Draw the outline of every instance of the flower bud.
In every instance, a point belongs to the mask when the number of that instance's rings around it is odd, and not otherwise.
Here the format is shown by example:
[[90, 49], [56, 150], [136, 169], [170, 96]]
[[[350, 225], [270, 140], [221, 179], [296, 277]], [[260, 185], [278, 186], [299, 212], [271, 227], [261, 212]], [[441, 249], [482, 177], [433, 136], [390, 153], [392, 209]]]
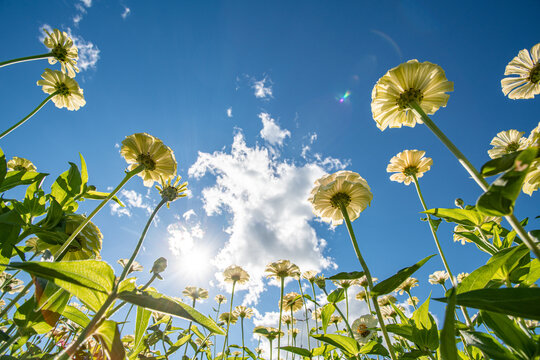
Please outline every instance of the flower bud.
[[456, 207], [463, 208], [464, 206], [464, 201], [460, 198], [456, 198], [455, 201], [455, 205]]
[[167, 259], [163, 257], [159, 257], [154, 263], [152, 268], [150, 272], [152, 273], [161, 280], [163, 279], [160, 274], [161, 273], [167, 268]]

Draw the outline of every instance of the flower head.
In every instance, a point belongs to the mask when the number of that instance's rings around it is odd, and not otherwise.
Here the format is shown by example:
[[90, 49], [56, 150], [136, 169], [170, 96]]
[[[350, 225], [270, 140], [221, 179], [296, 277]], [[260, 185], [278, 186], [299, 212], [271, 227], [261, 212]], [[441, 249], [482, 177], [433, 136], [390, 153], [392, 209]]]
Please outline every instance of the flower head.
[[345, 279], [343, 280], [333, 280], [334, 285], [341, 288], [346, 289], [347, 289], [352, 286], [357, 285], [358, 283], [357, 279], [349, 280]]
[[531, 167], [524, 180], [522, 191], [532, 197], [532, 193], [540, 188], [540, 160], [536, 160], [531, 163]]
[[177, 165], [173, 151], [160, 140], [146, 133], [136, 133], [125, 138], [122, 142], [120, 153], [129, 164], [128, 170], [131, 171], [141, 165], [145, 168], [138, 175], [143, 178], [145, 186], [150, 186], [155, 182], [161, 182], [166, 181], [172, 178], [176, 175]]
[[377, 300], [379, 305], [383, 306], [388, 305], [391, 303], [395, 303], [397, 300], [395, 296], [389, 294], [387, 295], [379, 296]]
[[525, 133], [512, 129], [505, 131], [499, 132], [496, 137], [493, 138], [490, 144], [494, 146], [492, 149], [488, 150], [488, 154], [491, 159], [498, 158], [516, 151], [525, 149], [527, 146], [527, 139], [521, 136]]
[[161, 186], [156, 186], [156, 188], [159, 192], [163, 199], [167, 201], [167, 207], [169, 207], [169, 203], [179, 198], [188, 196], [185, 192], [187, 191], [187, 182], [180, 184], [181, 176], [178, 176], [176, 180], [174, 181], [171, 179], [164, 181], [161, 178]]
[[283, 309], [288, 312], [295, 312], [301, 309], [304, 303], [303, 299], [300, 294], [299, 294], [295, 292], [290, 292], [283, 297]]
[[4, 292], [8, 292], [9, 294], [13, 294], [21, 292], [24, 288], [24, 282], [21, 280], [16, 278], [11, 274], [4, 272], [3, 271], [0, 275], [0, 286]]
[[[366, 276], [364, 274], [361, 278], [357, 279], [359, 285], [365, 288], [369, 287], [368, 286], [368, 280]], [[372, 282], [375, 283], [378, 279], [379, 278], [372, 277]]]
[[251, 318], [254, 314], [253, 309], [245, 306], [236, 306], [234, 310], [233, 311], [234, 316], [242, 318]]
[[343, 318], [341, 316], [337, 315], [332, 315], [329, 322], [332, 324], [338, 324], [342, 322], [343, 320]]
[[378, 322], [376, 317], [368, 314], [369, 315], [364, 315], [354, 321], [351, 326], [353, 334], [356, 340], [361, 344], [365, 344], [376, 335], [376, 331], [374, 328], [377, 326]]
[[413, 296], [407, 299], [407, 303], [411, 306], [416, 307], [416, 306], [419, 302], [419, 299], [415, 296]]
[[244, 284], [248, 282], [250, 278], [249, 274], [241, 267], [236, 265], [231, 265], [225, 269], [223, 273], [223, 277], [225, 282], [233, 283]]
[[450, 95], [445, 93], [453, 90], [453, 83], [447, 80], [444, 71], [440, 66], [427, 62], [419, 63], [415, 58], [388, 71], [383, 77], [379, 79], [372, 91], [372, 98], [371, 109], [378, 128], [383, 131], [388, 127], [401, 129], [402, 125], [413, 127], [418, 123], [422, 123], [420, 115], [411, 109], [411, 102], [418, 104], [426, 114], [433, 114], [441, 107], [445, 107]]
[[294, 338], [298, 337], [297, 336], [300, 332], [301, 331], [297, 328], [293, 328], [288, 331], [289, 335], [290, 335]]
[[271, 263], [266, 266], [265, 271], [267, 274], [267, 278], [283, 279], [287, 277], [296, 277], [300, 276], [300, 271], [297, 265], [293, 264], [288, 260], [280, 260]]
[[44, 40], [44, 45], [50, 49], [52, 57], [49, 58], [49, 64], [53, 65], [57, 62], [61, 62], [61, 68], [63, 73], [68, 73], [69, 77], [75, 77], [75, 72], [80, 72], [76, 65], [78, 58], [78, 50], [71, 39], [66, 32], [62, 32], [57, 29], [53, 29], [52, 33], [50, 33], [45, 29], [43, 29], [47, 36]]
[[182, 294], [186, 297], [190, 298], [194, 301], [201, 299], [207, 299], [209, 295], [208, 296], [208, 291], [205, 289], [193, 286], [188, 286], [183, 290]]
[[[74, 239], [67, 249], [62, 260], [68, 261], [73, 260], [100, 259], [100, 253], [102, 246], [102, 240], [103, 236], [98, 227], [91, 222], [88, 222], [87, 224]], [[66, 239], [77, 229], [80, 224], [86, 220], [86, 216], [77, 214], [72, 214], [65, 217], [58, 226], [63, 230], [66, 236]], [[52, 244], [39, 238], [37, 247], [39, 251], [49, 250], [53, 254], [57, 252], [63, 244]]]
[[42, 86], [42, 90], [49, 95], [56, 94], [51, 98], [57, 108], [61, 108], [65, 107], [69, 110], [77, 110], [85, 105], [86, 101], [84, 100], [83, 91], [75, 80], [63, 73], [59, 71], [49, 69], [45, 69], [44, 73], [40, 76], [43, 78], [37, 81], [37, 85]]
[[373, 197], [370, 188], [365, 179], [355, 172], [342, 170], [332, 174], [326, 175], [315, 181], [315, 185], [308, 199], [312, 204], [314, 215], [321, 217], [322, 221], [331, 222], [333, 226], [342, 224], [343, 220], [343, 215], [341, 211], [341, 205], [345, 208], [351, 221], [357, 219], [362, 211], [369, 205]]
[[[134, 262], [131, 264], [129, 271], [128, 269], [128, 274], [132, 273], [133, 272], [143, 271], [143, 269], [144, 269], [142, 265], [136, 261], [132, 261]], [[127, 264], [129, 260], [130, 259], [119, 259], [118, 262], [122, 267], [125, 267]]]
[[289, 315], [282, 315], [282, 323], [286, 325], [289, 325], [293, 324], [293, 325], [298, 321], [293, 317], [292, 317]]
[[502, 92], [511, 99], [529, 99], [534, 98], [535, 95], [540, 94], [540, 42], [532, 47], [531, 52], [526, 49], [521, 50], [518, 54], [506, 67], [504, 75], [518, 75], [515, 77], [508, 77], [501, 80]]
[[323, 275], [319, 275], [315, 277], [314, 282], [320, 289], [325, 289], [326, 287], [326, 280], [324, 276]]
[[527, 146], [532, 147], [532, 146], [539, 147], [540, 147], [540, 121], [537, 126], [532, 130], [527, 139]]
[[155, 276], [161, 280], [163, 280], [162, 276], [159, 274], [162, 273], [167, 267], [167, 259], [163, 257], [159, 257], [161, 258], [156, 259], [150, 272], [154, 274]]
[[443, 285], [445, 282], [449, 277], [448, 273], [445, 271], [435, 271], [433, 274], [429, 275], [429, 283], [434, 284], [432, 285], [439, 284]]
[[460, 283], [470, 274], [468, 273], [463, 272], [457, 275], [457, 282]]
[[223, 295], [221, 294], [217, 294], [219, 295], [216, 295], [214, 299], [215, 299], [215, 301], [219, 304], [225, 303], [227, 302], [227, 298]]
[[208, 339], [206, 339], [196, 338], [195, 341], [197, 345], [201, 348], [211, 347], [213, 344], [213, 342]]
[[361, 301], [366, 299], [367, 295], [365, 290], [361, 290], [355, 295], [356, 299]]
[[312, 319], [316, 320], [317, 321], [322, 319], [322, 308], [318, 307], [315, 311], [312, 312]]
[[313, 283], [315, 279], [316, 275], [317, 277], [318, 272], [314, 270], [310, 270], [302, 273], [302, 277], [308, 281], [308, 282]]
[[37, 169], [33, 164], [33, 163], [28, 160], [24, 158], [18, 157], [13, 157], [12, 159], [7, 162], [7, 168], [12, 171], [36, 171]]
[[424, 158], [425, 152], [417, 150], [404, 150], [392, 158], [387, 168], [387, 172], [396, 172], [389, 177], [393, 181], [402, 182], [408, 185], [414, 180], [414, 176], [418, 178], [422, 177], [425, 172], [429, 171], [433, 162], [431, 158]]
[[416, 278], [410, 277], [409, 277], [399, 286], [398, 286], [397, 290], [399, 290], [399, 294], [408, 293], [410, 292], [411, 288], [419, 286], [418, 284], [419, 282]]
[[219, 320], [224, 323], [236, 324], [234, 323], [236, 323], [238, 319], [234, 314], [235, 313], [224, 312], [223, 313], [219, 315]]

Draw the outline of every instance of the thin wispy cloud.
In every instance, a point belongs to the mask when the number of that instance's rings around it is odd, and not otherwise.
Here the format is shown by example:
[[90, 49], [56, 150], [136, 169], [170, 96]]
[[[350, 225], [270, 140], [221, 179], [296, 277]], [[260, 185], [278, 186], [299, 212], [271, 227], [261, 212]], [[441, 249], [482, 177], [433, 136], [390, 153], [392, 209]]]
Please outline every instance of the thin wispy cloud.
[[226, 113], [228, 118], [232, 118], [233, 116], [232, 111], [232, 107], [228, 107], [230, 108], [227, 108]]
[[133, 209], [141, 209], [145, 210], [148, 215], [152, 212], [153, 208], [148, 199], [141, 194], [133, 190], [122, 189], [118, 195], [118, 198], [124, 203], [125, 207], [121, 207], [118, 203], [114, 202], [110, 203], [111, 214], [121, 217], [124, 216], [131, 217]]
[[72, 17], [72, 20], [76, 28], [79, 24], [82, 19], [87, 12], [87, 9], [91, 7], [92, 5], [92, 0], [80, 0], [79, 2], [75, 3], [76, 14]]
[[121, 15], [122, 18], [125, 19], [126, 19], [131, 12], [130, 8], [129, 8], [125, 6], [124, 5], [124, 10]]
[[258, 80], [253, 80], [253, 83], [252, 88], [254, 89], [254, 93], [255, 97], [263, 99], [273, 97], [272, 85], [272, 81], [266, 76], [262, 79], [257, 81]]

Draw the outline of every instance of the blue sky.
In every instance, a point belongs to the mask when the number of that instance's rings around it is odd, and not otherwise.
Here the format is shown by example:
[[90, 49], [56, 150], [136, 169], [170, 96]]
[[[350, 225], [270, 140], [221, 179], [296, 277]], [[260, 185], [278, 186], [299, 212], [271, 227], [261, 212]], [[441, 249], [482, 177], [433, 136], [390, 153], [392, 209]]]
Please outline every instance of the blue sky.
[[[513, 8], [505, 2], [359, 1], [275, 1], [169, 2], [84, 0], [80, 1], [3, 1], [0, 5], [0, 35], [5, 45], [2, 60], [46, 52], [39, 39], [44, 25], [70, 32], [79, 44], [81, 72], [75, 77], [84, 91], [86, 106], [74, 113], [48, 104], [22, 128], [2, 140], [5, 155], [27, 157], [42, 171], [50, 173], [45, 188], [82, 153], [87, 161], [91, 183], [103, 190], [118, 185], [126, 165], [117, 150], [125, 136], [144, 131], [160, 138], [175, 151], [179, 172], [188, 182], [192, 196], [178, 201], [160, 212], [157, 226], [152, 228], [138, 260], [147, 268], [139, 281], [144, 282], [154, 259], [165, 255], [170, 263], [159, 290], [177, 297], [187, 284], [209, 288], [211, 296], [200, 308], [210, 313], [214, 295], [223, 291], [215, 274], [233, 262], [251, 271], [253, 282], [234, 301], [257, 304], [259, 324], [271, 325], [271, 312], [277, 310], [278, 289], [261, 278], [261, 269], [270, 261], [286, 258], [300, 265], [303, 271], [316, 268], [327, 274], [360, 269], [344, 227], [333, 229], [315, 219], [305, 199], [314, 179], [325, 173], [344, 168], [357, 172], [367, 180], [374, 194], [372, 205], [353, 223], [361, 248], [374, 276], [382, 279], [436, 251], [426, 223], [419, 221], [421, 208], [414, 188], [390, 181], [385, 169], [391, 157], [405, 149], [421, 149], [435, 162], [420, 182], [429, 207], [452, 207], [457, 196], [472, 204], [479, 195], [479, 188], [425, 126], [378, 131], [370, 113], [372, 85], [389, 69], [412, 58], [440, 64], [455, 87], [447, 106], [431, 117], [478, 168], [488, 160], [489, 141], [501, 130], [516, 129], [527, 133], [538, 124], [538, 99], [513, 101], [504, 97], [499, 86], [506, 64], [523, 48], [529, 49], [540, 40], [536, 15], [540, 9], [538, 1], [526, 1]], [[102, 257], [117, 268], [116, 259], [129, 256], [148, 214], [159, 199], [156, 190], [145, 188], [138, 177], [127, 184], [121, 197], [128, 205], [124, 211], [108, 206], [94, 220], [104, 234]], [[46, 97], [36, 83], [48, 62], [41, 60], [0, 69], [3, 127], [20, 119]], [[451, 225], [442, 224], [438, 233], [454, 273], [470, 272], [488, 259], [472, 245], [462, 246], [452, 241]], [[423, 300], [432, 292], [435, 297], [443, 293], [426, 281], [429, 274], [443, 266], [436, 257], [416, 274], [422, 283], [414, 294]], [[537, 200], [522, 194], [517, 203], [517, 217], [529, 216], [537, 228]], [[80, 210], [90, 212], [98, 203], [86, 202]], [[347, 90], [351, 95], [342, 104], [338, 100]], [[438, 313], [443, 307], [434, 303], [433, 308]], [[298, 291], [291, 283], [286, 291]], [[357, 306], [356, 315], [366, 310]]]

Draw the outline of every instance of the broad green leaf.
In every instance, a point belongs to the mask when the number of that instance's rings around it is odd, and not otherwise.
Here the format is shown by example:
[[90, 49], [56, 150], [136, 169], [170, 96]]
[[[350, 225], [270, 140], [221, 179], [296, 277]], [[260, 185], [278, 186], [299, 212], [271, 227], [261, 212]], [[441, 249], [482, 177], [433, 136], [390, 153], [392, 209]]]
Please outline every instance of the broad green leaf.
[[80, 261], [44, 262], [37, 262], [11, 263], [9, 267], [22, 270], [35, 276], [50, 280], [77, 298], [93, 311], [97, 311], [104, 302], [112, 290], [115, 279], [113, 270], [105, 261], [91, 260], [82, 260]]
[[8, 190], [17, 186], [24, 185], [28, 185], [32, 184], [36, 182], [41, 183], [45, 176], [49, 175], [45, 173], [40, 173], [32, 171], [9, 171], [6, 175], [3, 181], [0, 186], [0, 193], [4, 192]]
[[528, 286], [530, 286], [535, 283], [540, 279], [540, 260], [538, 259], [533, 259], [530, 263], [526, 265], [527, 270], [522, 276], [517, 279], [514, 280], [515, 283], [519, 283]]
[[313, 349], [312, 350], [313, 357], [315, 357], [327, 354], [331, 351], [335, 349], [335, 346], [327, 344], [321, 344], [321, 346]]
[[[171, 355], [175, 352], [187, 342], [191, 339], [191, 334], [189, 334], [182, 337], [181, 337], [172, 345], [171, 345], [167, 351], [167, 355]], [[144, 348], [143, 344], [142, 344], [137, 348], [135, 349], [138, 351], [133, 351], [129, 356], [130, 359], [135, 358]]]
[[37, 302], [35, 311], [40, 311], [45, 322], [51, 326], [54, 327], [68, 302], [71, 297], [70, 294], [53, 283], [44, 279], [34, 277], [33, 279], [35, 287], [35, 297]]
[[382, 345], [376, 341], [375, 340], [371, 340], [371, 341], [361, 347], [359, 352], [362, 354], [369, 354], [376, 355], [389, 356], [388, 350]]
[[444, 324], [440, 334], [440, 352], [441, 360], [458, 360], [458, 356], [457, 352], [455, 332], [455, 310], [456, 292], [455, 288], [451, 288], [449, 292], [448, 303], [446, 307], [445, 314]]
[[125, 356], [125, 352], [120, 333], [117, 323], [111, 320], [104, 320], [100, 325], [94, 334], [94, 336], [97, 336], [104, 347], [108, 355], [110, 360], [124, 360]]
[[335, 334], [329, 334], [323, 335], [317, 334], [319, 335], [310, 335], [314, 338], [318, 340], [329, 344], [335, 346], [340, 349], [348, 353], [349, 354], [354, 355], [358, 354], [360, 350], [358, 344], [356, 340], [349, 337]]
[[86, 314], [85, 314], [80, 310], [73, 306], [69, 305], [67, 305], [62, 313], [63, 316], [80, 326], [82, 328], [84, 328], [89, 324], [90, 320]]
[[391, 332], [404, 338], [408, 340], [413, 341], [413, 326], [409, 324], [401, 323], [399, 324], [388, 324], [386, 325], [387, 331]]
[[137, 307], [137, 313], [136, 318], [135, 331], [134, 348], [137, 348], [141, 343], [144, 335], [145, 335], [151, 315], [151, 311], [148, 310], [142, 307]]
[[223, 330], [211, 319], [205, 316], [186, 304], [177, 301], [169, 297], [154, 291], [149, 290], [143, 291], [133, 290], [131, 291], [123, 291], [118, 294], [119, 298], [129, 303], [149, 309], [172, 315], [193, 321], [205, 327], [209, 330], [217, 334], [224, 335]]
[[327, 298], [328, 302], [333, 303], [337, 303], [345, 299], [345, 292], [343, 288], [338, 288], [330, 293]]
[[519, 260], [519, 255], [523, 256], [529, 251], [523, 244], [506, 251], [502, 251], [491, 258], [487, 264], [482, 266], [474, 271], [469, 275], [458, 285], [457, 290], [458, 294], [477, 289], [484, 288], [500, 269], [502, 267], [509, 262], [515, 261], [515, 259]]
[[[243, 347], [236, 345], [230, 345], [230, 347], [235, 348], [237, 348], [241, 350], [244, 350], [246, 354], [247, 354], [254, 360], [258, 359], [257, 358], [257, 356], [247, 347]], [[208, 357], [208, 360], [210, 360], [212, 359]], [[281, 349], [284, 349], [282, 346]], [[204, 338], [205, 337], [201, 338], [204, 339]]]
[[[540, 288], [519, 288], [491, 288], [475, 290], [463, 293], [458, 293], [456, 299], [456, 304], [468, 307], [500, 313], [529, 319], [540, 320]], [[434, 299], [442, 302], [447, 302], [447, 298]]]
[[332, 314], [334, 313], [335, 309], [335, 307], [333, 303], [329, 303], [329, 304], [324, 305], [321, 312], [322, 323], [322, 327], [325, 334]]
[[430, 297], [412, 314], [412, 319], [414, 323], [412, 330], [413, 330], [412, 338], [414, 343], [420, 346], [421, 350], [429, 349], [436, 350], [439, 345], [439, 340], [437, 327], [435, 322], [429, 311], [429, 305]]
[[[522, 244], [514, 248], [504, 249], [500, 251], [497, 255], [488, 260], [488, 264], [494, 261], [497, 261], [498, 257], [505, 257], [506, 261], [499, 268], [492, 278], [494, 280], [499, 280], [503, 282], [510, 277], [511, 272], [515, 269], [520, 265], [524, 265], [530, 261], [530, 257], [528, 256], [530, 251], [524, 244]], [[508, 253], [512, 253], [507, 257], [503, 256]]]
[[19, 235], [21, 232], [22, 220], [19, 214], [15, 210], [11, 210], [7, 207], [3, 206], [0, 210], [0, 271], [3, 271], [13, 255], [15, 246], [19, 239]]
[[427, 257], [415, 264], [409, 267], [400, 270], [394, 275], [387, 279], [386, 279], [374, 286], [372, 293], [372, 296], [381, 296], [389, 293], [393, 291], [422, 266], [431, 258], [436, 255], [435, 254]]
[[30, 332], [32, 334], [34, 332], [38, 334], [45, 334], [53, 328], [45, 322], [41, 313], [42, 312], [35, 311], [36, 305], [36, 301], [34, 297], [31, 297], [21, 305], [16, 311], [13, 316], [13, 321], [19, 328], [21, 333], [26, 333]]
[[472, 242], [481, 250], [491, 255], [491, 256], [497, 253], [498, 250], [494, 246], [489, 243], [485, 243], [475, 234], [471, 232], [461, 231], [457, 232], [454, 232], [454, 234], [457, 234], [466, 238]]
[[52, 185], [51, 188], [51, 195], [62, 207], [62, 209], [68, 212], [73, 212], [77, 210], [78, 206], [77, 202], [73, 199], [78, 195], [80, 195], [83, 189], [82, 187], [83, 183], [79, 170], [76, 164], [70, 162], [70, 169], [60, 175]]
[[7, 164], [5, 156], [5, 155], [0, 147], [0, 188], [1, 186], [7, 173]]
[[[485, 177], [493, 176], [506, 171], [510, 169], [514, 164], [516, 158], [520, 155], [522, 151], [517, 151], [512, 153], [504, 155], [502, 157], [491, 160], [484, 164], [481, 169], [481, 174]], [[539, 155], [537, 153], [537, 158]]]
[[448, 222], [451, 222], [467, 226], [481, 226], [483, 222], [485, 216], [479, 212], [474, 209], [443, 208], [435, 208], [423, 212], [437, 217], [442, 218]]
[[313, 358], [311, 357], [313, 356], [311, 353], [308, 349], [292, 346], [283, 346], [285, 347], [280, 347], [280, 349], [305, 357]]
[[511, 353], [511, 352], [498, 342], [490, 335], [485, 333], [469, 331], [461, 331], [461, 335], [462, 335], [467, 345], [476, 347], [487, 355], [494, 360], [518, 360], [518, 358]]
[[327, 278], [329, 280], [352, 280], [361, 278], [365, 273], [363, 272], [356, 271], [352, 272], [341, 272]]
[[79, 153], [81, 164], [81, 168], [80, 172], [81, 176], [81, 182], [82, 186], [86, 185], [88, 181], [88, 175], [87, 166], [84, 158], [82, 154], [80, 153]]
[[507, 171], [491, 184], [486, 192], [479, 197], [476, 204], [477, 209], [484, 214], [494, 216], [503, 216], [513, 214], [514, 204], [520, 192], [525, 178], [530, 169], [530, 165], [536, 158], [537, 149], [533, 148], [528, 148], [520, 153], [515, 159], [513, 167]]
[[535, 343], [515, 322], [508, 318], [508, 316], [487, 311], [480, 311], [480, 313], [483, 323], [493, 331], [498, 338], [500, 339], [509, 347], [523, 359], [529, 359], [534, 358], [537, 346]]

